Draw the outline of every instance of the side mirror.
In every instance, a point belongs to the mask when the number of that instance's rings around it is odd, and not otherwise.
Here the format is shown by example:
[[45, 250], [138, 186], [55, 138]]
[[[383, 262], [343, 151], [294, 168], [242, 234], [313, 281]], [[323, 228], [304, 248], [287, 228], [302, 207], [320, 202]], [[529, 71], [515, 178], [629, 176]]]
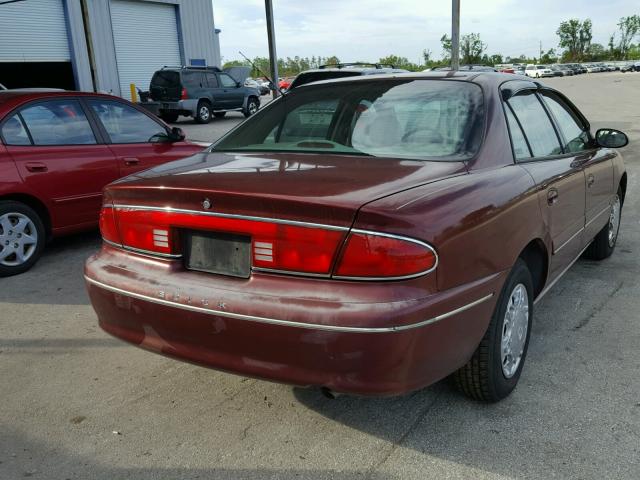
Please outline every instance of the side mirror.
[[618, 130], [614, 129], [607, 128], [603, 128], [596, 131], [595, 138], [597, 145], [601, 147], [610, 148], [620, 148], [626, 146], [628, 143], [628, 138], [626, 134]]
[[242, 85], [241, 83], [237, 81], [236, 84], [236, 88], [238, 88], [242, 86]]
[[173, 127], [170, 131], [169, 135], [169, 139], [173, 142], [185, 141], [186, 136], [184, 132], [181, 128], [177, 127]]

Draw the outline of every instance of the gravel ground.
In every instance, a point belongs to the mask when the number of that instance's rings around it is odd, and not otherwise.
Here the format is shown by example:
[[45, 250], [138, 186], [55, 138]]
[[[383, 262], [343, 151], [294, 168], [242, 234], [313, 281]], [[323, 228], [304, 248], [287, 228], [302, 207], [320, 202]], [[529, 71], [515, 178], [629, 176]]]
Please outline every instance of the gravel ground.
[[[371, 399], [344, 397], [328, 401], [320, 393], [221, 373], [157, 356], [113, 340], [99, 329], [83, 285], [82, 263], [99, 245], [97, 232], [56, 240], [32, 272], [0, 281], [0, 478], [93, 479], [364, 479], [516, 479], [525, 478], [640, 479], [640, 282], [640, 223], [638, 190], [640, 165], [640, 74], [601, 73], [546, 81], [571, 96], [595, 126], [609, 126], [626, 130], [632, 141], [624, 151], [629, 173], [629, 187], [618, 246], [613, 257], [601, 263], [580, 260], [537, 306], [528, 360], [515, 394], [497, 405], [483, 405], [463, 398], [443, 382], [401, 398]], [[180, 121], [191, 139], [212, 140], [242, 119], [234, 113], [205, 127]]]

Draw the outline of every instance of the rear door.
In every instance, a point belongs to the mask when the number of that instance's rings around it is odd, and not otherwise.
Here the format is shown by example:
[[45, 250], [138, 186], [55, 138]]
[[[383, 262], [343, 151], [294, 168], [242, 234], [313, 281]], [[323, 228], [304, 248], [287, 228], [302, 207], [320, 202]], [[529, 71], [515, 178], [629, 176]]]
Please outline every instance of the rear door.
[[118, 178], [119, 173], [113, 153], [107, 146], [101, 143], [101, 135], [92, 123], [78, 98], [66, 97], [61, 99], [37, 101], [24, 106], [4, 120], [0, 127], [0, 131], [8, 152], [13, 159], [26, 187], [48, 203], [54, 228], [71, 227], [75, 225], [97, 223], [101, 202], [101, 192], [104, 186]]
[[560, 138], [548, 114], [535, 90], [526, 89], [518, 92], [506, 101], [505, 109], [516, 160], [533, 178], [537, 185], [540, 207], [551, 238], [552, 252], [550, 277], [554, 277], [570, 264], [582, 249], [585, 218], [585, 175], [582, 162], [576, 161], [576, 155], [564, 153]]
[[86, 102], [90, 110], [95, 117], [107, 140], [109, 147], [116, 158], [120, 176], [126, 176], [154, 166], [188, 156], [202, 149], [188, 142], [166, 142], [167, 130], [164, 125], [144, 112], [127, 103], [113, 99], [87, 98]]
[[586, 175], [586, 198], [585, 231], [584, 240], [588, 243], [608, 222], [612, 199], [615, 193], [613, 164], [614, 152], [610, 150], [597, 148], [590, 135], [588, 124], [575, 108], [558, 93], [548, 90], [542, 90], [541, 95], [554, 118], [565, 147], [565, 152], [575, 154], [574, 161], [581, 163]]

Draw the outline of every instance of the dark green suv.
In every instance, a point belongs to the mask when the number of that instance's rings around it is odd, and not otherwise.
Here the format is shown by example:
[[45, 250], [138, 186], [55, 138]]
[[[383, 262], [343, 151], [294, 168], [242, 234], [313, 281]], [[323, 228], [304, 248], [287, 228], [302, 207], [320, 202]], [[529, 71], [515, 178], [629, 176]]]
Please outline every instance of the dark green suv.
[[260, 104], [260, 93], [258, 89], [244, 86], [244, 82], [249, 72], [247, 67], [234, 67], [224, 71], [214, 67], [166, 67], [154, 73], [150, 86], [150, 97], [153, 101], [158, 103], [158, 115], [167, 122], [175, 122], [180, 115], [193, 117], [197, 123], [208, 123], [212, 117], [222, 118], [229, 111], [240, 111], [247, 117], [258, 111]]

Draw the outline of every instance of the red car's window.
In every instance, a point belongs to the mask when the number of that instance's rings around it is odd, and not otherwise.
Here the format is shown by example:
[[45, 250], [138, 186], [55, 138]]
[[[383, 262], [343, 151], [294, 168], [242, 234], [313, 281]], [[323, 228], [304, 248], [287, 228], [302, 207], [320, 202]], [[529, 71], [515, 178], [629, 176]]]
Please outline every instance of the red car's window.
[[523, 129], [532, 151], [534, 157], [541, 157], [558, 155], [563, 153], [558, 137], [549, 117], [543, 107], [540, 101], [533, 91], [526, 91], [509, 99], [508, 103]]
[[2, 128], [1, 134], [5, 144], [10, 145], [31, 145], [31, 141], [22, 121], [19, 115], [16, 113], [5, 122]]
[[588, 133], [586, 128], [581, 122], [575, 113], [559, 98], [554, 94], [550, 92], [542, 92], [542, 96], [546, 104], [554, 117], [563, 136], [566, 142], [564, 146], [566, 152], [579, 152], [591, 148]]
[[112, 143], [116, 144], [147, 143], [151, 142], [160, 135], [168, 134], [164, 127], [136, 109], [120, 102], [104, 100], [89, 100], [89, 103], [97, 115], [108, 134]]
[[213, 146], [214, 151], [252, 151], [315, 152], [325, 154], [356, 155], [424, 160], [459, 160], [468, 158], [476, 152], [481, 142], [484, 118], [483, 99], [480, 87], [469, 82], [457, 81], [398, 79], [389, 80], [346, 82], [305, 86], [294, 90], [258, 113]]
[[91, 127], [78, 101], [74, 100], [57, 100], [55, 101], [47, 101], [28, 106], [20, 110], [20, 114], [30, 134], [34, 144], [42, 146], [49, 145], [77, 145], [96, 144], [96, 139]]

